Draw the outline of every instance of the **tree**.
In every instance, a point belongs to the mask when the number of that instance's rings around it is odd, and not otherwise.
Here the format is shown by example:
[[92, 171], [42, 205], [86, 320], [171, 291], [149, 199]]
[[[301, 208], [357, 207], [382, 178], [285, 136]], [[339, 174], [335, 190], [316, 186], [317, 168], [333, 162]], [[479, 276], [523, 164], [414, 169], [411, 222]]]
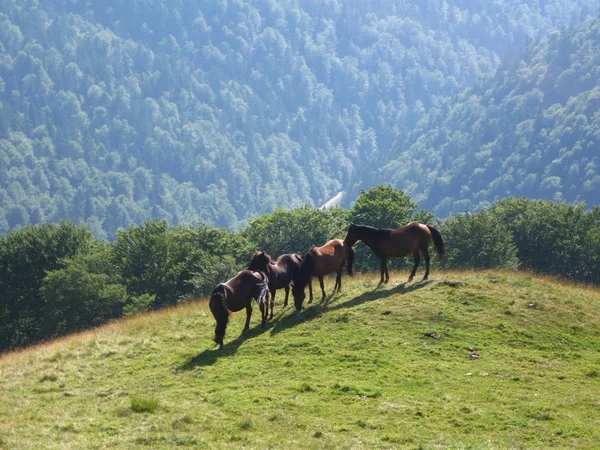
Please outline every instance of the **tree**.
[[331, 239], [344, 237], [349, 224], [348, 217], [348, 211], [338, 208], [322, 210], [306, 206], [289, 211], [278, 209], [271, 214], [266, 214], [251, 220], [242, 233], [255, 247], [255, 249], [266, 251], [274, 257], [287, 253], [304, 253], [314, 246], [320, 246]]
[[511, 231], [498, 217], [487, 211], [482, 211], [475, 214], [458, 214], [444, 221], [440, 227], [440, 232], [443, 234], [447, 250], [445, 260], [448, 267], [476, 269], [503, 268], [516, 269], [520, 263], [517, 257], [517, 251]]
[[366, 191], [362, 190], [354, 205], [351, 210], [350, 217], [352, 223], [363, 225], [367, 225], [382, 228], [398, 228], [412, 221], [416, 212], [418, 207], [404, 191], [396, 189], [389, 185], [379, 185], [379, 186], [371, 188]]

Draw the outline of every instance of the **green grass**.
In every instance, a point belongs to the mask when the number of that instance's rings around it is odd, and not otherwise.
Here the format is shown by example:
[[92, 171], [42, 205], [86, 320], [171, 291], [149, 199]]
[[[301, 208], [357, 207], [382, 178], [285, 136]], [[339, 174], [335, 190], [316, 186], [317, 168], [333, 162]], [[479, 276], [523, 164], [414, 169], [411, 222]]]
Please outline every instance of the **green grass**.
[[[394, 273], [389, 284], [377, 289], [378, 274], [344, 278], [343, 293], [296, 314], [291, 306], [282, 311], [282, 293], [278, 295], [275, 318], [265, 330], [259, 328], [260, 313], [256, 307], [249, 332], [240, 336], [246, 313], [235, 313], [229, 325], [222, 353], [212, 341], [214, 321], [204, 301], [127, 320], [55, 342], [0, 357], [0, 447], [20, 449], [57, 448], [419, 448], [596, 448], [600, 440], [600, 292], [591, 288], [520, 273], [504, 272], [434, 272], [432, 280], [404, 285], [405, 274]], [[325, 287], [331, 291], [334, 280], [328, 279]], [[440, 333], [439, 339], [425, 335], [430, 332]], [[478, 360], [467, 357], [476, 352]]]

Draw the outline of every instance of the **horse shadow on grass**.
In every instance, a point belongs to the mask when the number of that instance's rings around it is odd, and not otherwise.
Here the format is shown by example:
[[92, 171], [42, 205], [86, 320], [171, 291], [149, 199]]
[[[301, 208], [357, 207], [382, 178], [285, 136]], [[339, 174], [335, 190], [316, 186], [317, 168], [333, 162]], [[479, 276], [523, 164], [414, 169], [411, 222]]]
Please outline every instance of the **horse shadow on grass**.
[[193, 370], [198, 367], [210, 366], [220, 359], [234, 356], [242, 345], [249, 339], [257, 337], [270, 330], [270, 335], [274, 335], [286, 330], [315, 319], [326, 312], [355, 307], [359, 305], [395, 294], [405, 294], [424, 287], [433, 282], [432, 280], [425, 280], [408, 285], [403, 283], [388, 289], [383, 289], [384, 285], [379, 285], [372, 291], [367, 292], [342, 303], [335, 303], [343, 294], [337, 293], [327, 296], [321, 301], [312, 304], [300, 312], [284, 315], [286, 310], [281, 307], [270, 322], [263, 328], [256, 326], [244, 332], [232, 341], [225, 343], [222, 350], [216, 348], [204, 350], [179, 367], [178, 370]]
[[342, 303], [336, 304], [335, 301], [343, 295], [338, 293], [325, 297], [322, 301], [312, 305], [304, 309], [299, 313], [295, 313], [283, 317], [283, 312], [281, 311], [279, 316], [279, 320], [274, 321], [270, 332], [271, 336], [276, 334], [305, 322], [309, 322], [327, 312], [360, 306], [359, 305], [395, 294], [403, 295], [408, 293], [425, 287], [434, 281], [432, 280], [424, 280], [408, 285], [403, 283], [388, 289], [382, 289], [383, 285], [379, 285], [372, 291], [366, 292], [360, 295]]
[[264, 328], [258, 326], [242, 332], [238, 337], [231, 341], [224, 344], [223, 349], [220, 351], [216, 343], [214, 348], [205, 350], [193, 357], [188, 361], [177, 368], [180, 370], [192, 370], [197, 367], [210, 366], [220, 359], [234, 356], [246, 340], [254, 338], [266, 332], [270, 325]]

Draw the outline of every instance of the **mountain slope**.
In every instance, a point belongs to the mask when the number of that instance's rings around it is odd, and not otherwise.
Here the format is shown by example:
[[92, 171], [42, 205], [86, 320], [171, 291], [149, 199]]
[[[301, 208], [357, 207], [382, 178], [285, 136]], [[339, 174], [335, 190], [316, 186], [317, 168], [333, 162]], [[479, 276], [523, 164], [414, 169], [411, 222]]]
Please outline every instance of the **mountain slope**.
[[[344, 280], [344, 292], [323, 305], [315, 305], [298, 314], [278, 309], [275, 320], [263, 332], [254, 316], [249, 334], [239, 338], [245, 314], [235, 313], [228, 329], [223, 352], [217, 352], [211, 340], [214, 323], [206, 304], [201, 302], [113, 324], [102, 329], [0, 357], [0, 446], [11, 448], [111, 447], [115, 448], [282, 447], [385, 448], [403, 446], [465, 447], [485, 443], [491, 447], [592, 447], [600, 437], [596, 424], [600, 307], [599, 291], [514, 272], [437, 272], [431, 282], [402, 285], [407, 274], [393, 274], [390, 285], [375, 290], [378, 276], [366, 275]], [[425, 335], [429, 331], [441, 333], [439, 340]]]
[[397, 142], [393, 159], [383, 171], [382, 179], [390, 179], [439, 215], [482, 208], [498, 199], [510, 196], [522, 196], [572, 202], [584, 201], [590, 206], [600, 203], [600, 176], [598, 172], [600, 161], [597, 150], [600, 144], [600, 18], [596, 17], [562, 32], [553, 34], [524, 48], [521, 57], [510, 61], [491, 78], [464, 92], [433, 111], [405, 140]]
[[599, 10], [596, 0], [553, 0], [539, 4], [523, 1], [483, 2], [444, 1], [440, 2], [386, 1], [350, 6], [340, 2], [211, 2], [153, 0], [145, 2], [25, 1], [8, 0], [0, 4], [0, 233], [28, 224], [66, 219], [86, 222], [98, 237], [112, 237], [118, 228], [150, 219], [166, 219], [172, 224], [205, 222], [235, 228], [254, 215], [272, 211], [278, 206], [319, 205], [343, 189], [353, 198], [359, 187], [374, 184], [373, 169], [388, 158], [388, 149], [420, 120], [426, 111], [497, 68], [502, 56], [518, 49], [528, 36], [544, 35]]

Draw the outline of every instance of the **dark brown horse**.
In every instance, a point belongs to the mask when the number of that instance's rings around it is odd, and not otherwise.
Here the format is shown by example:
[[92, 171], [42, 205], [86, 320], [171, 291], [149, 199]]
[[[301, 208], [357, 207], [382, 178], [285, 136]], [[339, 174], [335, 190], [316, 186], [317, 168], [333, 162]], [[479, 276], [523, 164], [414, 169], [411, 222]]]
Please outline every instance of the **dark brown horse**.
[[343, 267], [346, 262], [348, 274], [353, 275], [352, 265], [354, 258], [354, 252], [352, 248], [343, 241], [338, 239], [328, 241], [323, 247], [313, 247], [303, 256], [301, 265], [297, 274], [293, 281], [294, 284], [292, 290], [296, 309], [300, 312], [305, 296], [305, 288], [308, 283], [310, 296], [309, 303], [313, 300], [312, 288], [311, 281], [312, 277], [318, 277], [322, 291], [323, 299], [326, 297], [324, 286], [323, 276], [335, 272], [337, 273], [336, 282], [334, 288], [334, 293], [342, 288], [341, 278]]
[[223, 340], [231, 312], [237, 312], [246, 307], [247, 316], [244, 331], [248, 330], [252, 311], [252, 299], [255, 298], [260, 307], [262, 317], [261, 326], [264, 327], [267, 321], [268, 309], [268, 301], [269, 293], [267, 276], [263, 273], [249, 270], [243, 270], [234, 277], [226, 282], [220, 284], [214, 289], [209, 302], [210, 308], [216, 321], [215, 335], [214, 339], [221, 350], [223, 347]]
[[273, 319], [273, 311], [275, 298], [277, 289], [285, 289], [285, 293], [284, 308], [288, 303], [290, 286], [295, 275], [299, 269], [302, 259], [302, 255], [298, 254], [283, 254], [273, 261], [270, 255], [263, 251], [256, 251], [253, 256], [248, 269], [251, 270], [264, 272], [267, 276], [271, 296], [270, 301], [270, 319]]
[[389, 275], [387, 265], [388, 257], [404, 257], [412, 254], [414, 258], [414, 266], [408, 281], [412, 281], [420, 261], [419, 251], [425, 256], [426, 270], [423, 280], [427, 279], [429, 275], [430, 258], [428, 248], [432, 239], [439, 257], [443, 258], [445, 251], [444, 244], [440, 232], [432, 226], [415, 222], [411, 223], [398, 229], [380, 228], [351, 224], [344, 242], [351, 247], [359, 240], [363, 241], [381, 261], [380, 269], [381, 273], [380, 284], [389, 281]]

